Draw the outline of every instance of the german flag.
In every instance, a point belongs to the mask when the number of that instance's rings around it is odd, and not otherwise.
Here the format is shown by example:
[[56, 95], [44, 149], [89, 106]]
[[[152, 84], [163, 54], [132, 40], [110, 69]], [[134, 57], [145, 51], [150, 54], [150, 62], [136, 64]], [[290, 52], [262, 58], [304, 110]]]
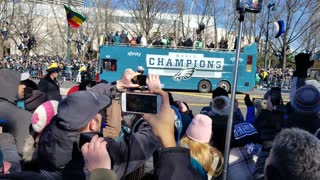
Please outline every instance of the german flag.
[[74, 11], [73, 11], [68, 7], [64, 5], [66, 12], [68, 24], [73, 28], [75, 29], [79, 28], [84, 21], [86, 21], [86, 17]]

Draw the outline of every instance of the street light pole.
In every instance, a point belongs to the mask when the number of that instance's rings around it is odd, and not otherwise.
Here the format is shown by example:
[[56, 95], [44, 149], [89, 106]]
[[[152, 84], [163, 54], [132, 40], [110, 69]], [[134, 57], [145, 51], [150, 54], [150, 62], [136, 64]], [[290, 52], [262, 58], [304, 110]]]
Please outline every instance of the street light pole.
[[268, 55], [268, 47], [269, 31], [269, 26], [270, 12], [270, 8], [275, 6], [275, 3], [269, 3], [267, 7], [268, 9], [267, 23], [266, 36], [265, 48], [264, 61], [264, 69], [267, 69]]

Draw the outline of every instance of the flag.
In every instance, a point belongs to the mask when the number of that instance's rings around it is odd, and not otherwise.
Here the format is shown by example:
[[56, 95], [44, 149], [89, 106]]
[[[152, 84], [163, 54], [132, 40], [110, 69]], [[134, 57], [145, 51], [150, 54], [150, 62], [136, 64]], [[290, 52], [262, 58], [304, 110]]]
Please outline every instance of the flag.
[[281, 21], [274, 22], [274, 24], [276, 28], [276, 34], [275, 38], [277, 38], [281, 36], [281, 35], [285, 33], [285, 25], [283, 20], [279, 20]]
[[67, 19], [68, 23], [71, 27], [76, 29], [80, 27], [83, 22], [86, 21], [86, 17], [74, 11], [73, 11], [68, 7], [64, 5], [66, 11]]

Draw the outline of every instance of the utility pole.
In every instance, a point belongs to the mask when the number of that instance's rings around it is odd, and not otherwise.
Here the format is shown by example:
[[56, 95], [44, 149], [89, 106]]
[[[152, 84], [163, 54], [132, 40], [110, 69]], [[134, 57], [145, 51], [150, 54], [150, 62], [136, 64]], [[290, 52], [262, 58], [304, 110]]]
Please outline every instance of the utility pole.
[[[264, 69], [267, 69], [268, 55], [268, 47], [269, 31], [269, 25], [270, 21], [269, 23], [270, 15], [270, 8], [275, 6], [275, 3], [269, 3], [267, 7], [268, 9], [267, 23], [266, 36], [265, 48], [264, 61]], [[274, 8], [271, 9], [274, 10]]]
[[[68, 23], [67, 28], [67, 51], [66, 62], [68, 65], [70, 61], [71, 47], [71, 36], [70, 38], [71, 34], [71, 29]], [[68, 0], [68, 5], [70, 8], [71, 4], [71, 0]]]

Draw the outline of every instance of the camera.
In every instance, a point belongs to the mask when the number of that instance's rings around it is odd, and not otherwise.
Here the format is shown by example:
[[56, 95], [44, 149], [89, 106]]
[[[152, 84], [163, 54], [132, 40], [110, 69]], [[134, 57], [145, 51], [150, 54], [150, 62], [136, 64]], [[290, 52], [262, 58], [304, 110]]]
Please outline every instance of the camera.
[[98, 132], [84, 132], [86, 133], [81, 133], [80, 135], [79, 146], [80, 150], [81, 148], [84, 144], [88, 142], [89, 143], [94, 135], [98, 135], [99, 137], [103, 137], [102, 133]]
[[237, 10], [244, 9], [245, 9], [246, 12], [257, 13], [259, 13], [261, 11], [262, 7], [262, 0], [237, 0], [236, 5]]

